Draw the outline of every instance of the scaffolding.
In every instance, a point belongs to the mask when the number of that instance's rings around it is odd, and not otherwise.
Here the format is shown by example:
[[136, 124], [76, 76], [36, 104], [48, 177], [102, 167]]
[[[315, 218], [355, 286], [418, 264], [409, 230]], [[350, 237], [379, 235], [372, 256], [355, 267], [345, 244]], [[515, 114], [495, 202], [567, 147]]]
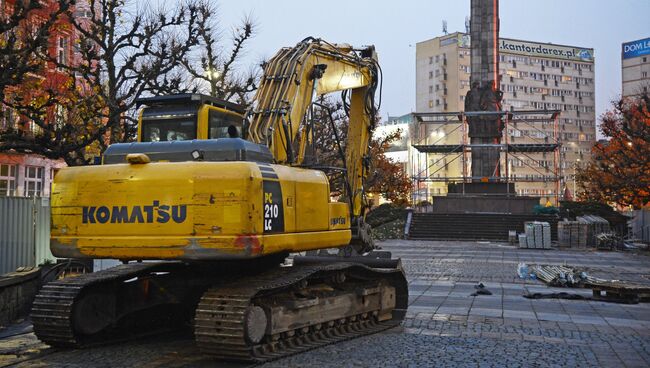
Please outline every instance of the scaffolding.
[[[464, 183], [479, 182], [519, 183], [532, 182], [552, 183], [555, 189], [554, 193], [540, 194], [541, 197], [552, 197], [555, 205], [558, 205], [561, 194], [562, 171], [559, 163], [561, 145], [558, 122], [559, 110], [524, 110], [520, 111], [476, 112], [447, 112], [413, 113], [414, 130], [411, 139], [413, 148], [419, 152], [416, 163], [412, 164], [413, 196], [413, 204], [422, 201], [422, 188], [426, 190], [425, 199], [430, 201], [434, 193], [428, 193], [428, 184], [423, 188], [423, 183], [436, 182], [461, 184], [464, 194]], [[504, 132], [501, 143], [487, 144], [471, 144], [468, 135], [468, 117], [476, 116], [500, 117], [504, 125]], [[505, 169], [501, 171], [503, 175], [487, 177], [471, 177], [471, 149], [480, 147], [498, 147], [500, 154], [499, 160]], [[516, 159], [531, 169], [535, 174], [522, 176], [511, 173], [511, 158]], [[438, 173], [460, 158], [461, 164], [461, 176], [440, 176]], [[553, 157], [552, 167], [531, 164], [541, 162], [530, 155], [551, 153]], [[433, 139], [429, 133], [431, 127], [442, 126], [446, 129], [444, 136]], [[460, 135], [460, 141], [456, 144], [448, 144], [449, 136], [454, 134]], [[552, 123], [552, 131], [539, 129], [538, 124], [548, 125]], [[532, 128], [533, 134], [523, 134], [523, 127]], [[440, 156], [430, 164], [429, 155]], [[425, 154], [425, 165], [421, 164], [420, 154]], [[528, 140], [524, 143], [517, 143], [516, 139]], [[446, 165], [436, 168], [443, 160]]]

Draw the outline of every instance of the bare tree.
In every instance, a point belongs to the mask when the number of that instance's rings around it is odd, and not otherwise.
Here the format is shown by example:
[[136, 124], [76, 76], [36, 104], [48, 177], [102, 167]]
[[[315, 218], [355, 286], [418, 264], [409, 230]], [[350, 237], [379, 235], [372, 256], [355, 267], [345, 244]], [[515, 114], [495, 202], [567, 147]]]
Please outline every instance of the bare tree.
[[81, 97], [75, 89], [67, 86], [63, 89], [47, 88], [41, 92], [36, 100], [41, 102], [28, 104], [18, 104], [8, 103], [8, 105], [30, 118], [41, 130], [37, 133], [27, 132], [22, 129], [10, 128], [0, 132], [0, 151], [7, 151], [11, 150], [23, 153], [35, 153], [51, 159], [64, 159], [69, 166], [87, 164], [92, 158], [87, 154], [89, 148], [101, 141], [106, 131], [104, 121], [96, 117], [96, 112], [106, 108], [100, 96], [96, 95]]
[[[245, 77], [237, 73], [236, 65], [246, 41], [252, 37], [254, 28], [252, 22], [245, 20], [242, 27], [234, 30], [233, 47], [229, 52], [224, 52], [218, 42], [218, 31], [213, 7], [202, 0], [191, 0], [169, 11], [143, 9], [120, 0], [90, 0], [87, 9], [83, 9], [84, 16], [78, 16], [69, 9], [68, 15], [78, 39], [74, 41], [78, 57], [65, 64], [51, 55], [45, 56], [46, 61], [66, 73], [65, 82], [57, 85], [24, 85], [23, 100], [15, 101], [12, 106], [23, 115], [29, 117], [38, 128], [36, 133], [27, 133], [19, 129], [0, 132], [0, 151], [10, 150], [37, 153], [53, 159], [64, 158], [69, 165], [85, 164], [105, 149], [109, 143], [131, 141], [137, 133], [136, 101], [140, 96], [185, 92], [203, 87], [200, 82], [207, 82], [212, 95], [236, 102], [247, 103], [247, 93], [255, 89], [255, 76], [252, 71]], [[192, 55], [201, 55], [199, 64], [192, 63]]]
[[[331, 195], [344, 196], [347, 191], [345, 179], [343, 152], [347, 149], [347, 128], [349, 124], [349, 117], [341, 100], [321, 96], [318, 100], [312, 116], [313, 124], [313, 130], [310, 135], [312, 143], [306, 152], [307, 160], [306, 165], [325, 170], [330, 182]], [[401, 139], [402, 131], [397, 130], [389, 134], [373, 136], [369, 143], [368, 163], [369, 167], [369, 175], [364, 181], [364, 188], [367, 192], [380, 194], [394, 203], [402, 205], [408, 203], [412, 184], [402, 165], [390, 159], [386, 154], [393, 143]]]
[[88, 147], [95, 147], [93, 154], [100, 154], [108, 143], [128, 141], [134, 137], [136, 130], [135, 120], [136, 99], [146, 93], [171, 91], [183, 79], [172, 74], [186, 55], [197, 43], [197, 23], [205, 12], [200, 10], [202, 4], [189, 2], [179, 6], [168, 13], [164, 8], [156, 11], [137, 8], [120, 0], [90, 0], [83, 17], [72, 13], [72, 8], [68, 9], [68, 16], [78, 38], [75, 42], [78, 57], [65, 64], [51, 55], [44, 55], [45, 62], [55, 65], [65, 76], [55, 85], [25, 85], [19, 99], [9, 105], [28, 118], [38, 127], [36, 134], [13, 128], [0, 133], [0, 151], [13, 150], [18, 152], [37, 153], [53, 159], [64, 158], [69, 165], [85, 164], [92, 159], [88, 153]]
[[172, 77], [168, 74], [176, 69], [189, 52], [198, 42], [198, 27], [206, 13], [202, 8], [203, 4], [196, 2], [187, 2], [170, 11], [164, 9], [154, 10], [137, 9], [133, 12], [129, 10], [136, 4], [129, 4], [122, 0], [91, 0], [89, 9], [92, 16], [88, 19], [73, 19], [73, 24], [77, 32], [81, 35], [79, 48], [82, 59], [79, 65], [68, 68], [76, 73], [103, 98], [106, 108], [98, 113], [105, 122], [106, 130], [110, 131], [110, 142], [128, 141], [133, 138], [135, 131], [135, 118], [129, 113], [136, 109], [136, 100], [147, 92], [162, 93], [173, 89], [181, 83], [179, 77]]
[[212, 96], [238, 103], [246, 107], [250, 102], [250, 92], [255, 91], [259, 72], [257, 68], [250, 68], [245, 74], [238, 71], [237, 65], [244, 53], [245, 44], [255, 35], [256, 27], [251, 16], [245, 17], [237, 27], [232, 30], [230, 47], [223, 46], [221, 40], [222, 30], [217, 22], [216, 11], [215, 7], [205, 2], [200, 9], [203, 13], [197, 22], [197, 35], [199, 39], [198, 55], [189, 53], [182, 62], [191, 80], [187, 88], [197, 91], [203, 91]]

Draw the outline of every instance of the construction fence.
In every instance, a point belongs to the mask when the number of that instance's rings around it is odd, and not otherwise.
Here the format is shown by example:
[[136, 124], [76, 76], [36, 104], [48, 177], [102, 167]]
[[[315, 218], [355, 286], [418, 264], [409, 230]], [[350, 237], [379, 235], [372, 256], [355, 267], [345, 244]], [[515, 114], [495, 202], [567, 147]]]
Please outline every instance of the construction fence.
[[51, 253], [49, 247], [50, 219], [50, 203], [48, 198], [0, 197], [0, 275], [13, 271], [22, 266], [36, 266], [49, 260], [54, 262], [55, 258]]
[[636, 240], [640, 240], [644, 242], [650, 243], [650, 210], [637, 210], [631, 212], [632, 218], [630, 221], [631, 232], [630, 237]]

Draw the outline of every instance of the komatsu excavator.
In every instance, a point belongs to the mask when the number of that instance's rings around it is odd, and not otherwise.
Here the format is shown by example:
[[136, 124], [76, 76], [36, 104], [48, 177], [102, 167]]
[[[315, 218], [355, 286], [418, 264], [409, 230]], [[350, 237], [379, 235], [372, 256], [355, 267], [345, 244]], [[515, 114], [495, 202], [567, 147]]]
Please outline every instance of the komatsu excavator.
[[[400, 262], [384, 252], [373, 251], [365, 218], [363, 182], [368, 170], [368, 150], [376, 113], [375, 96], [380, 72], [374, 47], [354, 48], [309, 37], [292, 48], [283, 48], [267, 63], [251, 108], [246, 112], [238, 105], [194, 93], [142, 99], [137, 142], [111, 145], [102, 157], [102, 165], [66, 168], [57, 173], [52, 188], [51, 251], [57, 258], [122, 259], [123, 265], [46, 284], [35, 299], [31, 316], [38, 339], [55, 347], [82, 347], [125, 339], [185, 323], [192, 323], [197, 346], [205, 353], [227, 360], [264, 361], [395, 326], [405, 317], [409, 292]], [[347, 144], [338, 146], [344, 163], [346, 202], [332, 201], [327, 174], [310, 166], [305, 153], [314, 140], [314, 120], [309, 117], [316, 96], [343, 90], [349, 117]], [[337, 255], [295, 256], [292, 263], [284, 259], [290, 254], [331, 248], [347, 249]]]

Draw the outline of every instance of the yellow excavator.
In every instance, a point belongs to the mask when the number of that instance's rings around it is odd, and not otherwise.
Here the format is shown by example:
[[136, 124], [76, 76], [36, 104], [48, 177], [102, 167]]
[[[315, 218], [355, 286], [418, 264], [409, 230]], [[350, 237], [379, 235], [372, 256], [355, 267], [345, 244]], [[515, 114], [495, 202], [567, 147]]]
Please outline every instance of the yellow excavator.
[[[102, 156], [102, 165], [66, 168], [57, 173], [52, 188], [51, 251], [60, 258], [120, 259], [123, 265], [46, 284], [35, 298], [31, 316], [38, 339], [55, 347], [81, 347], [104, 344], [192, 322], [196, 343], [203, 352], [227, 360], [264, 361], [395, 326], [405, 315], [408, 299], [407, 285], [400, 261], [390, 258], [390, 253], [375, 250], [366, 224], [363, 182], [368, 170], [368, 148], [377, 113], [375, 93], [379, 85], [380, 71], [374, 47], [355, 48], [308, 37], [292, 48], [282, 48], [265, 66], [252, 106], [245, 112], [241, 106], [204, 95], [188, 94], [143, 98], [139, 121], [137, 142], [111, 145]], [[312, 118], [316, 97], [342, 90], [349, 118], [346, 143], [337, 141], [345, 180], [345, 202], [331, 200], [329, 178], [306, 154], [315, 139], [314, 125], [323, 123]], [[343, 250], [332, 254], [323, 250], [332, 248]]]

